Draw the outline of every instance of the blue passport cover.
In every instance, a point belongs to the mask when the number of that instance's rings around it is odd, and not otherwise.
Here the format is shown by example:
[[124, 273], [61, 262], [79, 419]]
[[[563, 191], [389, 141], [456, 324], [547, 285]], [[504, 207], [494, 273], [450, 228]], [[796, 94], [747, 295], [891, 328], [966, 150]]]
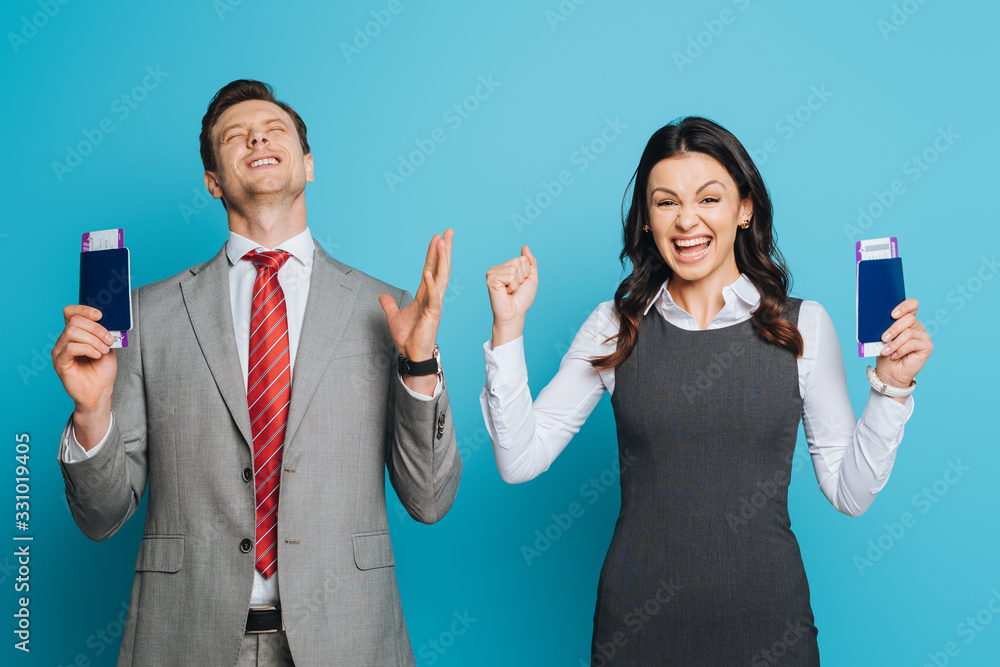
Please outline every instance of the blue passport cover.
[[129, 265], [129, 256], [127, 247], [80, 253], [80, 284], [79, 303], [96, 308], [102, 312], [100, 324], [110, 331], [126, 331], [131, 329], [131, 315]]
[[890, 313], [905, 298], [905, 292], [903, 276], [902, 257], [887, 259], [864, 260], [858, 263], [858, 340], [862, 343], [880, 342], [882, 334], [895, 322]]

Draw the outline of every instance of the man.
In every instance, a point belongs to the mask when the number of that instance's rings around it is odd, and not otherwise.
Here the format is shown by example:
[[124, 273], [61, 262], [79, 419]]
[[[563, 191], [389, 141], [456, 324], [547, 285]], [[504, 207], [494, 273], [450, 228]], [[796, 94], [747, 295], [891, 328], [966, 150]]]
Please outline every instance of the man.
[[336, 261], [315, 244], [306, 225], [305, 184], [313, 180], [313, 163], [302, 118], [260, 81], [237, 80], [219, 90], [202, 121], [201, 148], [207, 188], [226, 208], [231, 236], [215, 258], [171, 278], [134, 290], [129, 348], [114, 351], [98, 310], [77, 304], [65, 307], [66, 326], [52, 350], [54, 367], [76, 407], [63, 435], [60, 457], [69, 505], [80, 530], [97, 541], [114, 534], [135, 510], [149, 480], [148, 512], [136, 566], [128, 619], [118, 659], [118, 665], [338, 665], [414, 665], [400, 604], [384, 496], [385, 468], [402, 503], [416, 520], [432, 524], [450, 510], [462, 471], [435, 340], [450, 268], [452, 230], [432, 240], [415, 298]]

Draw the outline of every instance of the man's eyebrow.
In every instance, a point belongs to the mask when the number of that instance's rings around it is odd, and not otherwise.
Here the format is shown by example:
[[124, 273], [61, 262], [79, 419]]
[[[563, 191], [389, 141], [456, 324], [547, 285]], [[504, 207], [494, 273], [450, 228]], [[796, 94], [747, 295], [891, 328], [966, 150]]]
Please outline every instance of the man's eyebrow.
[[[237, 128], [244, 127], [249, 123], [245, 122], [236, 122], [225, 127], [220, 130], [220, 138], [223, 138], [230, 130]], [[276, 118], [269, 119], [263, 122], [264, 125], [269, 125], [273, 123], [279, 123], [287, 127], [287, 123], [282, 119], [275, 117]]]

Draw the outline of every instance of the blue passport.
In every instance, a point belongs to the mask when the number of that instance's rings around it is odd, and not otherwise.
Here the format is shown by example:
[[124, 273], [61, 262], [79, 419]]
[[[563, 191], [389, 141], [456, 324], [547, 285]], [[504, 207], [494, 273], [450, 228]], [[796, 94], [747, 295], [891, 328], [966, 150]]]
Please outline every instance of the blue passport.
[[132, 328], [132, 320], [130, 290], [129, 254], [128, 248], [114, 248], [80, 253], [80, 280], [79, 303], [96, 308], [102, 312], [100, 324], [110, 331], [126, 331]]
[[902, 257], [886, 259], [875, 259], [860, 261], [857, 266], [858, 294], [858, 342], [863, 343], [880, 342], [882, 334], [895, 322], [891, 315], [892, 310], [906, 298], [903, 277]]

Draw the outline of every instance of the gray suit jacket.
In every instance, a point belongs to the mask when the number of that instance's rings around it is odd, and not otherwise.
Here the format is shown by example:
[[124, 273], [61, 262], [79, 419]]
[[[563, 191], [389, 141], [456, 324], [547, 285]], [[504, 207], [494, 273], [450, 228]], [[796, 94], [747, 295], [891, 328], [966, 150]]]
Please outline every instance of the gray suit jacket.
[[[105, 446], [90, 460], [62, 465], [69, 507], [83, 533], [99, 541], [114, 534], [135, 510], [148, 483], [148, 508], [118, 665], [234, 665], [240, 648], [253, 583], [254, 553], [241, 551], [242, 540], [255, 540], [254, 482], [244, 481], [244, 469], [252, 469], [251, 434], [246, 396], [233, 331], [225, 249], [210, 261], [168, 279], [134, 290], [130, 347], [118, 351], [118, 369], [113, 396], [114, 423]], [[432, 402], [410, 397], [397, 376], [395, 348], [378, 301], [379, 293], [390, 293], [401, 306], [409, 295], [334, 260], [317, 245], [307, 304], [294, 371], [281, 474], [277, 547], [281, 601], [289, 645], [296, 665], [414, 665], [399, 597], [385, 501], [385, 469], [404, 507], [418, 520], [430, 524], [442, 518], [454, 500], [462, 471], [446, 391]]]

